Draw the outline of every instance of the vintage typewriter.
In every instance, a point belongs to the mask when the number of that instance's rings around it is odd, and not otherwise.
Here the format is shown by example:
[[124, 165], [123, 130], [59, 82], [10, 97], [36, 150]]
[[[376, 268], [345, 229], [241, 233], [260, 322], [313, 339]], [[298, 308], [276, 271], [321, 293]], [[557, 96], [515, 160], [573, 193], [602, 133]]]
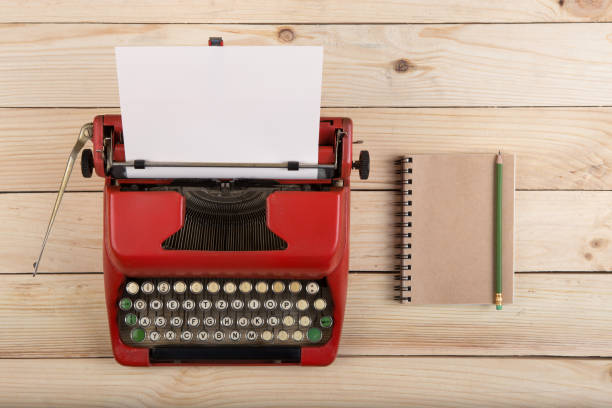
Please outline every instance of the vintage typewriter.
[[[47, 231], [46, 241], [72, 168], [81, 150], [82, 175], [90, 178], [94, 172], [104, 179], [104, 242], [103, 263], [107, 308], [113, 352], [118, 362], [128, 365], [207, 364], [285, 364], [324, 365], [334, 361], [340, 337], [346, 300], [349, 251], [350, 170], [355, 167], [363, 180], [369, 175], [369, 153], [362, 151], [358, 161], [352, 162], [352, 122], [345, 118], [320, 118], [318, 164], [286, 163], [253, 164], [132, 162], [125, 161], [121, 115], [103, 115], [83, 127], [69, 160]], [[317, 168], [318, 177], [311, 180], [130, 179], [126, 177], [126, 167], [175, 166], [215, 167], [224, 166], [280, 167], [295, 170], [305, 166]], [[90, 139], [94, 149], [82, 149]]]

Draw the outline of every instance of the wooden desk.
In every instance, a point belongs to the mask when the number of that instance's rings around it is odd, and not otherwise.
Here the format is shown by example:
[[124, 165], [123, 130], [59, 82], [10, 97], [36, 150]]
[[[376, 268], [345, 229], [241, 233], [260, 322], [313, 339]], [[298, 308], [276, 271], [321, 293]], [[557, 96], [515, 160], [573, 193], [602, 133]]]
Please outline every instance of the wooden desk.
[[[88, 2], [81, 0], [6, 0], [0, 3], [0, 276], [0, 406], [145, 406], [286, 407], [311, 406], [397, 407], [612, 406], [612, 100], [612, 25], [595, 23], [612, 21], [612, 8], [607, 1], [549, 0], [484, 1], [319, 0], [211, 1], [177, 0], [170, 4], [155, 0]], [[254, 367], [125, 368], [112, 360], [104, 306], [101, 258], [101, 179], [83, 179], [76, 171], [61, 209], [38, 278], [30, 275], [69, 150], [81, 125], [97, 114], [119, 112], [113, 53], [114, 45], [205, 45], [209, 36], [223, 36], [226, 45], [324, 45], [325, 53], [322, 114], [351, 116], [362, 148], [370, 150], [374, 162], [369, 182], [354, 180], [351, 221], [352, 255], [348, 306], [339, 359], [328, 368]], [[392, 301], [393, 237], [391, 204], [395, 187], [392, 160], [403, 152], [493, 152], [499, 149], [517, 154], [516, 234], [516, 303], [497, 313], [493, 307], [402, 307]]]

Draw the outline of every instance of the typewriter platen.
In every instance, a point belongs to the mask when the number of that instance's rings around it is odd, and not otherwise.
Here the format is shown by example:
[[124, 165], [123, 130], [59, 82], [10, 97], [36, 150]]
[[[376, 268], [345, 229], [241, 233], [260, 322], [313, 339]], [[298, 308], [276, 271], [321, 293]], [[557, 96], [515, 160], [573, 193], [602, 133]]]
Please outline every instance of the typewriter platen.
[[[169, 166], [177, 163], [126, 162], [123, 147], [121, 115], [105, 115], [84, 126], [68, 163], [66, 175], [84, 144], [91, 138], [94, 148], [82, 150], [81, 173], [88, 178], [94, 173], [104, 178], [104, 281], [112, 346], [116, 361], [128, 365], [208, 364], [284, 364], [325, 365], [335, 360], [344, 314], [348, 278], [350, 173], [352, 168], [358, 169], [362, 179], [369, 176], [369, 154], [363, 150], [358, 161], [352, 162], [352, 122], [345, 118], [324, 118], [320, 119], [318, 177], [312, 180], [126, 179], [126, 167]], [[256, 166], [281, 166], [297, 170], [303, 164], [290, 162], [279, 164], [249, 164]], [[67, 181], [65, 177], [51, 220], [51, 225]], [[186, 166], [217, 166], [221, 163], [187, 163]]]

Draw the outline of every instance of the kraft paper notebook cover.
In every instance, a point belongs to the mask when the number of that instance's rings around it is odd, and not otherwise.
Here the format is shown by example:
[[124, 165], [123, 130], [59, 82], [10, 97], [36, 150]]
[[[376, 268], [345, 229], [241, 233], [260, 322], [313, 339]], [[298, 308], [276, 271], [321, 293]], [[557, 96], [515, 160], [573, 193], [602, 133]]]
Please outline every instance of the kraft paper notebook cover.
[[[400, 268], [403, 278], [400, 286], [402, 303], [415, 304], [493, 304], [495, 299], [495, 168], [496, 154], [416, 154], [405, 156], [400, 162], [402, 178], [401, 223]], [[502, 261], [503, 304], [513, 303], [514, 233], [514, 155], [503, 153], [502, 246], [503, 253]]]

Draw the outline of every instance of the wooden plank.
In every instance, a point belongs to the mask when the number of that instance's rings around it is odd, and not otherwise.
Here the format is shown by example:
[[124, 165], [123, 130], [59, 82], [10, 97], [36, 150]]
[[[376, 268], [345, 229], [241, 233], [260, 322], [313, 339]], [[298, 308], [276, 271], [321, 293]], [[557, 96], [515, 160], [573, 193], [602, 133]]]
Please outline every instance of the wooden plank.
[[[516, 195], [515, 271], [612, 271], [612, 253], [609, 249], [612, 241], [612, 191], [567, 191], [559, 192], [519, 191]], [[66, 195], [49, 241], [41, 267], [41, 272], [101, 272], [102, 212], [102, 193], [70, 193]], [[0, 238], [0, 273], [30, 272], [37, 256], [55, 197], [54, 193], [0, 194], [0, 224], [3, 228]], [[389, 271], [394, 269], [393, 228], [394, 221], [392, 202], [396, 198], [392, 192], [354, 191], [351, 202], [351, 270], [372, 271]]]
[[[393, 300], [395, 282], [390, 274], [350, 274], [347, 308], [339, 354], [343, 356], [376, 355], [477, 355], [499, 356], [534, 355], [559, 356], [612, 356], [612, 305], [609, 300], [612, 295], [612, 274], [516, 274], [516, 304], [504, 306], [503, 312], [496, 311], [494, 306], [402, 306]], [[47, 358], [112, 357], [108, 331], [102, 274], [44, 275], [33, 278], [28, 275], [0, 275], [0, 320], [4, 324], [0, 336], [0, 358]]]
[[606, 407], [612, 403], [610, 380], [611, 360], [570, 359], [436, 358], [371, 358], [341, 358], [328, 368], [291, 366], [283, 367], [167, 367], [162, 369], [122, 367], [110, 359], [62, 360], [0, 360], [0, 391], [7, 406], [16, 407], [60, 406], [69, 407], [95, 406], [100, 407], [197, 407], [286, 407], [289, 400], [292, 407], [324, 406], [329, 407], [404, 407], [408, 406], [439, 407], [489, 407], [493, 404], [500, 407], [529, 407], [548, 408], [566, 406]]
[[22, 23], [29, 22], [161, 23], [331, 23], [390, 23], [505, 22], [560, 22], [583, 21], [611, 21], [612, 15], [608, 1], [554, 0], [516, 0], [511, 2], [478, 0], [440, 0], [433, 2], [422, 0], [399, 1], [395, 0], [355, 0], [350, 2], [341, 0], [312, 0], [308, 1], [290, 0], [270, 0], [258, 1], [256, 6], [249, 0], [237, 0], [230, 3], [213, 1], [179, 0], [171, 2], [138, 0], [127, 3], [120, 0], [108, 0], [102, 3], [93, 3], [83, 0], [68, 0], [54, 1], [52, 7], [45, 0], [30, 0], [25, 3], [19, 0], [4, 0], [0, 5], [0, 22]]
[[264, 25], [200, 25], [48, 24], [4, 24], [0, 29], [0, 107], [117, 107], [118, 103], [113, 47], [117, 45], [202, 45], [210, 35], [222, 35], [228, 45], [324, 45], [325, 55], [322, 106], [388, 107], [393, 106], [576, 106], [612, 105], [612, 50], [609, 46], [612, 25], [594, 24], [541, 24], [399, 25], [308, 25], [286, 26]]
[[[372, 160], [371, 178], [363, 183], [354, 171], [353, 188], [378, 189], [396, 188], [393, 160], [405, 152], [490, 152], [500, 148], [517, 154], [517, 171], [516, 188], [521, 189], [609, 189], [612, 184], [612, 139], [609, 134], [612, 124], [612, 108], [522, 108], [500, 109], [478, 108], [419, 108], [415, 109], [395, 108], [322, 108], [322, 115], [351, 117], [354, 123], [354, 138], [365, 142], [353, 148], [356, 157], [361, 149], [370, 150]], [[107, 113], [118, 113], [117, 108], [81, 109], [17, 109], [0, 109], [0, 162], [4, 164], [0, 177], [0, 185], [3, 191], [52, 191], [58, 188], [68, 154], [73, 145], [81, 125], [92, 120], [95, 115]], [[101, 190], [103, 181], [97, 177], [84, 179], [77, 168], [69, 185], [70, 190]]]

